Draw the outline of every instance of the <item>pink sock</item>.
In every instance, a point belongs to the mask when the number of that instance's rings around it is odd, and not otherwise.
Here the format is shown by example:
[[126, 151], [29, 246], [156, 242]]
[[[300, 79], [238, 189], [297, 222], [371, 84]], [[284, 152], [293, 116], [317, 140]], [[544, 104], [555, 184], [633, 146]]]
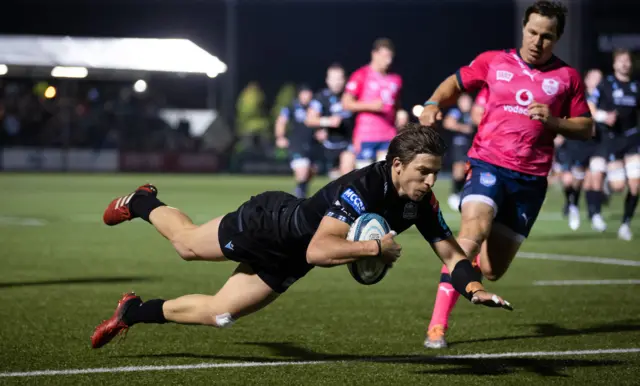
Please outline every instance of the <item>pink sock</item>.
[[448, 320], [452, 310], [456, 303], [460, 295], [452, 286], [449, 282], [442, 282], [442, 279], [448, 278], [450, 281], [450, 275], [445, 265], [443, 265], [441, 272], [441, 281], [439, 284], [431, 320], [429, 326], [429, 330], [436, 325], [442, 325], [446, 329], [448, 326]]

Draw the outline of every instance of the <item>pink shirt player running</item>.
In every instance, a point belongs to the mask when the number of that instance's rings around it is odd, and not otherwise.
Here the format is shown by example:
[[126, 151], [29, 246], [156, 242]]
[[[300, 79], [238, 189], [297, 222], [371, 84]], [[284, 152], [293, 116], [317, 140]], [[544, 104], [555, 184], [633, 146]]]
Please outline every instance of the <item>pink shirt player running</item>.
[[518, 172], [539, 176], [547, 176], [551, 167], [554, 151], [554, 132], [545, 129], [543, 123], [529, 118], [527, 107], [534, 101], [549, 105], [551, 114], [558, 117], [568, 117], [589, 116], [589, 109], [585, 99], [585, 90], [580, 74], [555, 56], [545, 65], [533, 68], [523, 61], [516, 50], [490, 51], [480, 54], [470, 65], [462, 67], [457, 73], [458, 83], [465, 89], [473, 90], [487, 86], [489, 94], [484, 114], [468, 156], [477, 159]]
[[383, 104], [382, 112], [360, 112], [356, 118], [353, 136], [353, 141], [356, 146], [364, 142], [389, 142], [396, 134], [395, 120], [398, 98], [402, 85], [402, 78], [396, 74], [384, 74], [376, 71], [368, 65], [359, 69], [352, 74], [346, 86], [346, 91], [355, 97], [358, 101], [369, 102], [381, 100]]

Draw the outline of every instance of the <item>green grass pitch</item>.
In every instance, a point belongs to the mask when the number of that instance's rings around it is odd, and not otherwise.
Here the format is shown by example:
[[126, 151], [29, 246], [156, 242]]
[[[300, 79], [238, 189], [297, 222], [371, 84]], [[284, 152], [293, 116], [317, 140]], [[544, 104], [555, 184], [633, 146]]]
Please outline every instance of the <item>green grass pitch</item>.
[[[362, 286], [351, 278], [346, 267], [316, 268], [272, 305], [224, 330], [197, 326], [139, 325], [132, 328], [124, 342], [91, 351], [89, 338], [95, 325], [110, 316], [120, 294], [133, 289], [144, 298], [170, 298], [189, 293], [214, 294], [235, 267], [233, 263], [184, 262], [152, 227], [140, 220], [110, 228], [101, 223], [102, 210], [110, 200], [149, 180], [158, 186], [162, 201], [181, 209], [199, 223], [233, 210], [252, 195], [265, 190], [291, 190], [292, 180], [282, 177], [136, 175], [1, 174], [0, 179], [0, 385], [112, 385], [317, 385], [428, 384], [432, 385], [561, 384], [637, 385], [640, 368], [640, 348], [640, 305], [636, 298], [637, 284], [540, 286], [533, 282], [556, 280], [640, 280], [640, 221], [633, 226], [637, 239], [628, 243], [615, 238], [622, 209], [621, 195], [616, 197], [605, 211], [610, 229], [603, 234], [592, 233], [585, 219], [579, 232], [571, 232], [559, 213], [563, 195], [552, 186], [542, 213], [522, 251], [550, 255], [590, 256], [634, 261], [625, 265], [517, 258], [503, 279], [487, 285], [514, 304], [515, 312], [474, 306], [462, 299], [453, 313], [448, 350], [428, 351], [422, 345], [439, 277], [440, 263], [415, 228], [399, 236], [404, 255], [383, 281], [373, 286]], [[450, 183], [439, 180], [436, 191], [450, 226], [457, 230], [459, 218], [445, 206]], [[105, 373], [53, 374], [7, 377], [8, 373], [105, 368]], [[139, 371], [145, 366], [187, 366], [200, 364], [204, 366], [118, 373], [112, 369], [130, 366]], [[455, 358], [442, 357], [493, 353], [502, 355]], [[316, 190], [325, 181], [317, 180], [312, 187]]]

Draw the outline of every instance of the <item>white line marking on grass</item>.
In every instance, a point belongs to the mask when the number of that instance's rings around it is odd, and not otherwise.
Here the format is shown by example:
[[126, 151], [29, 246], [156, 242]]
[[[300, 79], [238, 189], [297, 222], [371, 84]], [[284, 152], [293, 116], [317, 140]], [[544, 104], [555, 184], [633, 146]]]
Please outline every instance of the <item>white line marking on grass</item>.
[[634, 279], [623, 279], [619, 280], [567, 280], [545, 281], [534, 281], [533, 284], [535, 286], [560, 286], [583, 285], [624, 285], [626, 284], [631, 285], [640, 284], [640, 280]]
[[36, 218], [22, 217], [14, 216], [0, 216], [0, 225], [17, 226], [43, 226], [47, 224], [47, 220]]
[[298, 365], [311, 365], [328, 363], [330, 361], [285, 361], [275, 362], [247, 362], [225, 363], [205, 363], [186, 365], [145, 366], [130, 366], [124, 367], [102, 368], [73, 369], [63, 370], [48, 370], [24, 372], [20, 372], [0, 373], [0, 377], [17, 377], [40, 376], [63, 375], [72, 375], [102, 373], [142, 372], [155, 371], [182, 370], [190, 370], [216, 368], [258, 367]]
[[520, 252], [517, 254], [517, 258], [539, 259], [547, 260], [568, 261], [592, 263], [611, 265], [630, 266], [640, 266], [640, 261], [620, 259], [589, 256], [562, 255], [560, 254], [532, 253], [528, 252]]
[[448, 359], [493, 359], [500, 358], [523, 357], [552, 356], [574, 356], [591, 355], [614, 354], [636, 353], [640, 353], [640, 348], [629, 348], [627, 349], [609, 349], [587, 350], [564, 351], [548, 352], [523, 352], [486, 354], [484, 353], [446, 356], [440, 356], [437, 358]]
[[263, 367], [298, 365], [313, 365], [333, 363], [364, 362], [370, 361], [375, 362], [406, 361], [424, 361], [433, 360], [436, 364], [438, 360], [449, 359], [489, 359], [523, 357], [564, 356], [574, 356], [595, 355], [640, 353], [640, 348], [627, 348], [625, 349], [602, 349], [590, 350], [538, 352], [485, 353], [443, 356], [417, 356], [393, 358], [376, 357], [350, 360], [289, 361], [257, 362], [213, 363], [205, 363], [186, 365], [142, 366], [135, 366], [104, 368], [71, 369], [63, 370], [48, 370], [21, 372], [10, 372], [0, 373], [0, 377], [20, 377], [66, 375], [90, 374], [99, 373], [143, 372], [154, 371], [187, 370], [218, 368]]

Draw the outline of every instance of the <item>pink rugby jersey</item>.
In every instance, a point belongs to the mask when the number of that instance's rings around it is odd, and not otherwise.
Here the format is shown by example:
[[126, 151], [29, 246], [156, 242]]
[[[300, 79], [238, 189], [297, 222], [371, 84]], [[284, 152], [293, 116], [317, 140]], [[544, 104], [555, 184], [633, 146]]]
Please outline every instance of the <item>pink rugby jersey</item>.
[[396, 135], [397, 131], [395, 125], [396, 106], [402, 85], [402, 80], [400, 76], [396, 74], [383, 74], [375, 71], [368, 65], [359, 69], [352, 74], [346, 86], [346, 91], [351, 94], [359, 101], [363, 101], [367, 102], [371, 101], [382, 100], [384, 106], [383, 111], [379, 113], [367, 112], [358, 113], [356, 118], [353, 136], [353, 142], [357, 144], [364, 142], [380, 142], [389, 141]]
[[491, 164], [531, 175], [547, 176], [552, 165], [555, 133], [545, 128], [542, 122], [530, 119], [527, 110], [529, 105], [535, 101], [549, 106], [552, 115], [561, 118], [584, 116], [590, 116], [585, 96], [585, 90], [580, 74], [555, 56], [547, 63], [538, 67], [532, 67], [523, 61], [517, 50], [483, 52], [467, 66], [462, 67], [457, 73], [457, 79], [463, 89], [475, 90], [485, 87], [489, 90], [484, 114], [468, 156]]

